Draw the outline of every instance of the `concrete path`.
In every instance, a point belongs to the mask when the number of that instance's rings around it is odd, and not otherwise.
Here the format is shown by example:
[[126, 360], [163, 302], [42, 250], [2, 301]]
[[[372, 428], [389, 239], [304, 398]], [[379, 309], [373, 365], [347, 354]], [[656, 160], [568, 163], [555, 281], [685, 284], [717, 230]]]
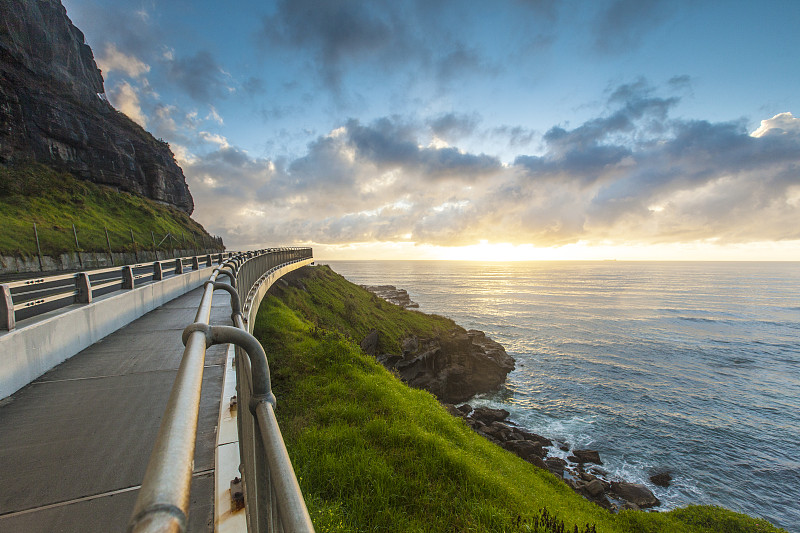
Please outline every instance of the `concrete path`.
[[[202, 293], [200, 287], [156, 309], [77, 354], [16, 393], [0, 402], [0, 532], [124, 532], [137, 495], [183, 351], [181, 337], [182, 329], [193, 321]], [[227, 345], [218, 345], [207, 350], [193, 476], [189, 531], [213, 531], [214, 473], [214, 449]], [[231, 324], [228, 293], [219, 291], [214, 294], [211, 324]]]

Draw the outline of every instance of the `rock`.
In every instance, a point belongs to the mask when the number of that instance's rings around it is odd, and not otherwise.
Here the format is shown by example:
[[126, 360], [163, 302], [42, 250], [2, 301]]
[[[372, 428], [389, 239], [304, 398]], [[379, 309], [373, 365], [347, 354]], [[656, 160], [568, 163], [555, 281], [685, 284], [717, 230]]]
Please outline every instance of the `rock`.
[[661, 503], [652, 492], [643, 484], [624, 482], [611, 482], [611, 491], [622, 499], [635, 504], [641, 508], [647, 508], [657, 506]]
[[481, 428], [486, 426], [483, 422], [468, 417], [468, 418], [465, 419], [468, 425], [474, 429], [474, 430], [478, 430]]
[[586, 483], [584, 489], [588, 494], [594, 498], [601, 496], [604, 492], [604, 488], [600, 480], [595, 479]]
[[592, 450], [574, 450], [573, 455], [566, 458], [570, 461], [582, 464], [585, 463], [593, 463], [601, 465], [603, 464], [599, 456], [599, 452]]
[[650, 476], [650, 481], [657, 486], [664, 487], [669, 487], [672, 479], [670, 472], [663, 472]]
[[463, 415], [454, 405], [445, 403], [443, 406], [451, 415], [458, 417], [462, 417]]
[[484, 407], [479, 407], [474, 409], [471, 415], [473, 419], [479, 420], [487, 424], [497, 421], [501, 421], [506, 419], [510, 413], [503, 409], [495, 409]]
[[73, 25], [59, 0], [2, 2], [3, 29], [0, 33], [0, 164], [8, 165], [18, 161], [34, 161], [59, 170], [68, 172], [79, 178], [141, 195], [191, 214], [194, 204], [183, 174], [167, 144], [154, 138], [131, 119], [114, 109], [106, 100], [102, 76], [81, 31]]
[[405, 338], [402, 342], [402, 353], [403, 357], [410, 356], [419, 349], [419, 339], [415, 336]]
[[537, 467], [544, 470], [548, 470], [548, 467], [542, 458], [537, 455], [529, 455], [525, 460]]
[[560, 445], [559, 448], [562, 451], [567, 452], [569, 451], [569, 447], [568, 443], [564, 443]]
[[567, 462], [560, 458], [554, 457], [550, 457], [546, 459], [545, 458], [544, 462], [548, 470], [554, 474], [559, 477], [563, 477], [564, 470]]
[[529, 440], [537, 442], [544, 447], [548, 447], [553, 446], [553, 442], [549, 439], [540, 435], [530, 432], [523, 430], [519, 430], [522, 435], [524, 436], [525, 440]]
[[635, 504], [630, 502], [625, 503], [619, 507], [619, 511], [630, 510], [640, 510], [640, 507]]
[[462, 413], [467, 415], [473, 411], [473, 409], [471, 405], [466, 403], [459, 406], [457, 407], [459, 411], [463, 412]]
[[535, 456], [541, 459], [546, 455], [542, 447], [530, 441], [520, 440], [509, 440], [502, 443], [503, 448], [528, 461], [531, 456]]
[[511, 433], [511, 429], [503, 423], [496, 421], [486, 425], [480, 429], [480, 431], [491, 436], [499, 442], [503, 442], [508, 440]]
[[378, 346], [378, 342], [379, 338], [377, 330], [373, 329], [365, 337], [361, 342], [360, 345], [361, 348], [364, 353], [371, 356], [375, 356], [377, 352]]
[[387, 369], [392, 369], [402, 360], [401, 356], [390, 354], [382, 354], [378, 356], [375, 359]]
[[502, 442], [496, 436], [496, 431], [489, 426], [483, 426], [477, 427], [475, 428], [478, 433], [492, 442], [499, 444]]

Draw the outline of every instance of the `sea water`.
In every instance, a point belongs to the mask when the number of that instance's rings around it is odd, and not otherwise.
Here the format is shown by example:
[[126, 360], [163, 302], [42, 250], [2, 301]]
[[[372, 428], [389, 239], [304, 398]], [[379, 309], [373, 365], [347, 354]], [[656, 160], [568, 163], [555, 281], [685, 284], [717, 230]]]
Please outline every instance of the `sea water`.
[[[517, 361], [502, 390], [472, 399], [471, 404], [505, 408], [516, 423], [534, 432], [569, 443], [572, 447], [597, 449], [610, 475], [648, 485], [663, 503], [659, 511], [692, 504], [716, 504], [768, 520], [791, 531], [800, 531], [800, 263], [624, 262], [547, 262], [499, 263], [409, 261], [324, 262], [356, 284], [392, 284], [407, 290], [422, 311], [448, 316], [467, 329], [480, 329], [502, 344]], [[674, 478], [668, 489], [652, 485], [648, 476], [666, 470]]]

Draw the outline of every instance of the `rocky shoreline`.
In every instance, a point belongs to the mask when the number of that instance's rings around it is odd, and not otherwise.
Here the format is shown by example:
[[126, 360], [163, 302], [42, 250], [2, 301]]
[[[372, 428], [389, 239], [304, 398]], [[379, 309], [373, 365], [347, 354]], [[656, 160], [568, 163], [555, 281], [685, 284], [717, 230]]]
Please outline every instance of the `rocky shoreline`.
[[[629, 509], [647, 509], [659, 506], [661, 502], [647, 486], [610, 477], [603, 464], [598, 451], [587, 449], [573, 449], [568, 443], [556, 441], [528, 431], [508, 420], [509, 411], [482, 407], [473, 408], [470, 404], [459, 405], [444, 404], [450, 413], [464, 419], [467, 424], [479, 434], [537, 467], [551, 472], [583, 497], [612, 512]], [[654, 484], [668, 486], [672, 476], [665, 472], [650, 477]], [[569, 453], [566, 460], [556, 454], [556, 450]]]
[[[495, 390], [504, 384], [508, 373], [514, 369], [515, 361], [501, 345], [478, 330], [454, 331], [449, 335], [425, 340], [414, 336], [404, 339], [402, 354], [377, 354], [378, 333], [374, 330], [361, 341], [362, 350], [376, 359], [410, 385], [433, 393], [452, 414], [463, 419], [477, 433], [537, 467], [551, 472], [583, 497], [612, 512], [630, 509], [651, 509], [660, 505], [660, 501], [646, 485], [613, 478], [605, 468], [597, 450], [573, 449], [567, 442], [559, 442], [528, 431], [509, 420], [509, 411], [482, 407], [474, 408], [466, 403], [456, 406], [478, 394]], [[419, 308], [406, 291], [390, 285], [361, 286], [387, 301], [404, 308]], [[667, 488], [672, 478], [668, 472], [661, 472], [650, 477], [651, 483]]]

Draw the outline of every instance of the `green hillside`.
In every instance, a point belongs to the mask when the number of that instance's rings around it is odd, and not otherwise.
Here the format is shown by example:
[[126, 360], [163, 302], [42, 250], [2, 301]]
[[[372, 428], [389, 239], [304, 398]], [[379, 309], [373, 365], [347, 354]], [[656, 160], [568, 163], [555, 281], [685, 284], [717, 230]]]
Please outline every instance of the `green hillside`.
[[91, 183], [37, 164], [28, 164], [9, 167], [0, 167], [0, 254], [32, 256], [38, 254], [33, 224], [36, 224], [41, 250], [44, 256], [76, 251], [74, 224], [80, 252], [108, 252], [107, 229], [112, 251], [134, 251], [131, 233], [138, 249], [153, 250], [153, 239], [160, 249], [212, 249], [220, 247], [201, 225], [190, 218], [186, 213], [142, 197]]
[[587, 531], [608, 532], [756, 532], [780, 531], [766, 522], [716, 507], [694, 506], [666, 513], [627, 511], [614, 515], [583, 499], [550, 473], [537, 468], [479, 436], [460, 419], [449, 414], [430, 393], [409, 388], [360, 349], [358, 342], [373, 327], [380, 331], [382, 351], [391, 351], [410, 333], [424, 335], [454, 327], [450, 320], [408, 311], [384, 302], [325, 267], [307, 267], [287, 287], [273, 291], [263, 302], [254, 328], [270, 359], [279, 423], [317, 531], [368, 532], [376, 531], [419, 532]]

